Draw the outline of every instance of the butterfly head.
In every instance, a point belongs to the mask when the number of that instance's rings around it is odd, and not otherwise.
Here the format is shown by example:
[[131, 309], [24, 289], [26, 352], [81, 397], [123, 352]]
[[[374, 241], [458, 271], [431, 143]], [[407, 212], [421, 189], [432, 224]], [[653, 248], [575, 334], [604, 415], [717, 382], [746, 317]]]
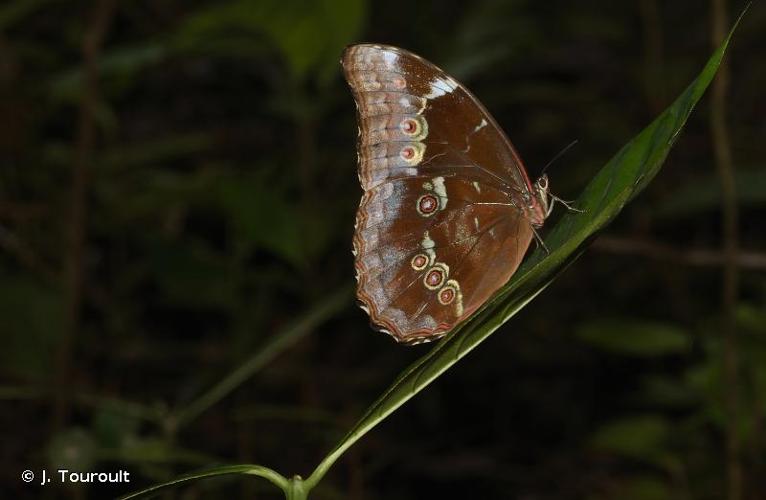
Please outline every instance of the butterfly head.
[[531, 221], [533, 226], [537, 227], [541, 227], [546, 219], [552, 211], [553, 205], [550, 201], [549, 185], [547, 175], [543, 174], [534, 182], [534, 200], [532, 208], [532, 214]]

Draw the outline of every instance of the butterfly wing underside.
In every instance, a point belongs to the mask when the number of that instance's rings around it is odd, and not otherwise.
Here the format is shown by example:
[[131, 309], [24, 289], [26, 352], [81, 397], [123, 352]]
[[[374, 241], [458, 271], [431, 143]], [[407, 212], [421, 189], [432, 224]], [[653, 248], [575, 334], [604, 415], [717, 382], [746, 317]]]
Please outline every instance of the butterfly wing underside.
[[533, 237], [533, 230], [523, 208], [532, 187], [517, 153], [489, 113], [464, 87], [429, 62], [402, 49], [377, 45], [356, 45], [346, 49], [341, 63], [357, 104], [359, 128], [358, 149], [360, 182], [365, 192], [358, 209], [354, 239], [355, 268], [358, 282], [357, 296], [373, 323], [402, 343], [414, 344], [439, 338], [481, 306], [516, 270]]

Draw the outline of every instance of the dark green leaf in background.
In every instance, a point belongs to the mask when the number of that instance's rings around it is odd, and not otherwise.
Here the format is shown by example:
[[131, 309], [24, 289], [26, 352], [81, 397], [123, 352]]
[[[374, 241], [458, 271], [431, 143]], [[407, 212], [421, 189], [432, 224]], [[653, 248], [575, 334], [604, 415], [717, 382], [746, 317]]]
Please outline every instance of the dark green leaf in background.
[[592, 438], [592, 444], [595, 448], [633, 458], [651, 461], [656, 460], [662, 452], [670, 431], [670, 425], [659, 416], [647, 415], [632, 417], [612, 422], [600, 429]]
[[276, 48], [297, 80], [304, 80], [311, 71], [316, 72], [324, 82], [334, 76], [339, 52], [358, 34], [365, 16], [366, 2], [358, 0], [330, 0], [287, 2], [276, 0], [238, 0], [213, 9], [202, 11], [188, 18], [177, 34], [178, 43], [184, 45], [211, 44], [210, 40], [230, 40], [223, 46], [231, 48], [234, 43], [239, 43], [246, 48], [249, 44], [255, 51], [260, 47], [269, 49]]
[[5, 275], [0, 278], [0, 327], [2, 347], [0, 351], [0, 364], [6, 375], [42, 382], [48, 377], [54, 358], [55, 349], [62, 333], [64, 322], [64, 302], [61, 294], [48, 286], [26, 277]]
[[684, 352], [690, 348], [690, 337], [677, 325], [647, 322], [631, 318], [614, 318], [612, 319], [599, 319], [584, 324], [577, 328], [576, 335], [584, 341], [601, 349], [617, 354], [651, 357]]

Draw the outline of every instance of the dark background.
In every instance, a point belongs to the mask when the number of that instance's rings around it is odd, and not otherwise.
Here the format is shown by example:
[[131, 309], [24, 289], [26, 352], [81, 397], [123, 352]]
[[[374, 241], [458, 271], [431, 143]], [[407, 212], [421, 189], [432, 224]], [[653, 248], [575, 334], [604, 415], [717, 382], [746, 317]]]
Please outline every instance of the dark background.
[[[372, 330], [349, 293], [318, 321], [311, 313], [353, 285], [351, 238], [360, 191], [356, 177], [354, 104], [340, 74], [339, 55], [344, 45], [364, 40], [399, 45], [427, 57], [470, 87], [503, 126], [535, 177], [545, 163], [574, 138], [581, 142], [548, 170], [554, 194], [573, 199], [604, 163], [681, 92], [712, 53], [711, 23], [729, 26], [743, 4], [727, 5], [728, 19], [713, 13], [710, 2], [516, 0], [459, 2], [328, 0], [70, 2], [13, 0], [0, 5], [0, 492], [3, 498], [106, 498], [217, 463], [256, 463], [305, 477], [399, 372], [430, 347], [404, 348]], [[523, 499], [756, 499], [766, 493], [766, 232], [766, 67], [766, 10], [757, 3], [746, 16], [729, 51], [730, 87], [714, 112], [709, 90], [658, 176], [571, 268], [483, 345], [353, 447], [313, 493], [316, 499], [518, 498]], [[107, 487], [24, 484], [21, 470], [42, 468], [131, 472], [131, 484]], [[258, 478], [242, 476], [193, 484], [163, 498], [279, 498], [280, 493]], [[728, 134], [736, 177], [739, 234], [725, 239], [714, 133]], [[180, 411], [270, 344], [268, 362], [190, 420], [174, 425]], [[738, 274], [737, 296], [724, 292], [725, 241], [742, 246], [728, 272]], [[309, 324], [305, 336], [289, 341], [294, 322]]]

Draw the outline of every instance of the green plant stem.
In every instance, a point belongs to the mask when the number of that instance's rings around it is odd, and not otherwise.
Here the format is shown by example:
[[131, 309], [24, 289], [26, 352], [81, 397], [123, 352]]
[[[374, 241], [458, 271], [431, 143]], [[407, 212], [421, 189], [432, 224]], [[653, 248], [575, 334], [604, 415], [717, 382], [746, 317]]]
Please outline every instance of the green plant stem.
[[174, 431], [186, 425], [238, 387], [277, 356], [315, 329], [318, 325], [325, 321], [347, 305], [352, 291], [347, 287], [343, 287], [327, 296], [317, 305], [282, 331], [276, 334], [259, 350], [219, 382], [188, 405], [171, 415], [169, 427]]
[[248, 474], [258, 476], [268, 480], [283, 490], [288, 488], [289, 481], [284, 476], [269, 468], [257, 465], [252, 465], [250, 469], [245, 473]]
[[[470, 323], [476, 327], [467, 332], [467, 328], [454, 330], [450, 335], [452, 339], [458, 332], [465, 338], [472, 337], [468, 343], [450, 344], [444, 340], [402, 374], [394, 383], [369, 409], [356, 425], [339, 444], [320, 463], [312, 473], [304, 482], [307, 490], [313, 489], [341, 456], [354, 444], [379, 423], [408, 401], [475, 348], [482, 341], [497, 330], [500, 326], [533, 299], [546, 288], [550, 281], [530, 295], [523, 297], [504, 310], [503, 315], [488, 319], [485, 324], [480, 320]], [[398, 392], [406, 386], [406, 393], [397, 399], [395, 404], [385, 404], [391, 394]], [[446, 356], [447, 362], [437, 362], [445, 350], [452, 351], [457, 344], [458, 348], [454, 355]], [[412, 374], [416, 374], [413, 382]]]
[[296, 475], [288, 481], [287, 487], [284, 489], [286, 500], [307, 500], [310, 489], [300, 476]]
[[160, 491], [183, 483], [213, 477], [235, 474], [254, 475], [265, 479], [275, 485], [283, 491], [287, 493], [290, 487], [290, 481], [272, 469], [258, 465], [247, 464], [243, 465], [224, 466], [184, 475], [167, 482], [154, 485], [148, 488], [122, 496], [118, 500], [125, 500], [141, 498], [147, 498], [154, 495]]

